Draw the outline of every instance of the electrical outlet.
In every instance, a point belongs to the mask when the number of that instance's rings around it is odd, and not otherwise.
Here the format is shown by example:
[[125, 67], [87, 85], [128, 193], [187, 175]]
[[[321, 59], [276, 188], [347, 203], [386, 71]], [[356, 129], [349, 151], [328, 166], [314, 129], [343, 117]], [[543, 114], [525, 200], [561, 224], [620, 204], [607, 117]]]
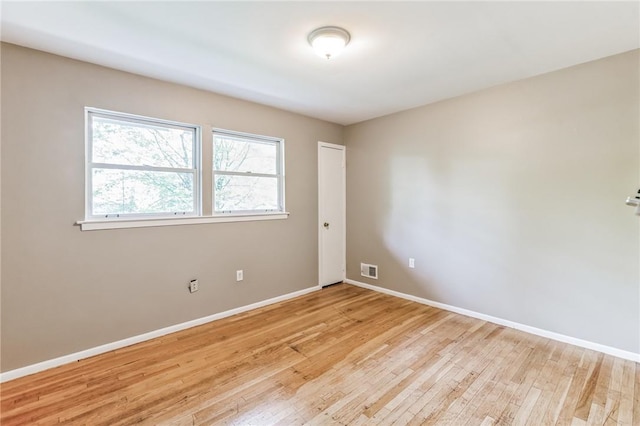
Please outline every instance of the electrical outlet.
[[242, 281], [243, 279], [243, 270], [237, 270], [236, 273], [236, 281]]
[[409, 258], [409, 268], [415, 268], [415, 259], [413, 258]]
[[197, 292], [199, 289], [199, 285], [198, 280], [191, 280], [189, 284], [189, 291], [192, 293]]

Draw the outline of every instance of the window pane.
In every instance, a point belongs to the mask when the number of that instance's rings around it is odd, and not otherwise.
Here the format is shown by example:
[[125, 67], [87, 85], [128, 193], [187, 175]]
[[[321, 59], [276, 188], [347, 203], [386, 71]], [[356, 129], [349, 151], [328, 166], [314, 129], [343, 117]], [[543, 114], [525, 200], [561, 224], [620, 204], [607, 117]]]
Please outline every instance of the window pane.
[[216, 175], [214, 179], [215, 191], [215, 212], [230, 211], [257, 210], [278, 210], [278, 179], [274, 177], [236, 176]]
[[195, 135], [195, 130], [187, 128], [178, 128], [142, 123], [138, 123], [102, 117], [93, 115], [92, 120], [92, 162], [125, 165], [184, 168], [194, 168], [193, 154]]
[[277, 174], [277, 167], [278, 155], [276, 143], [248, 141], [248, 140], [237, 139], [216, 135], [214, 138], [214, 170], [219, 171], [249, 172], [253, 173], [270, 174]]
[[95, 168], [92, 175], [93, 185], [93, 215], [120, 214], [148, 214], [153, 213], [194, 212], [194, 175], [190, 173], [156, 172], [129, 170], [99, 169]]

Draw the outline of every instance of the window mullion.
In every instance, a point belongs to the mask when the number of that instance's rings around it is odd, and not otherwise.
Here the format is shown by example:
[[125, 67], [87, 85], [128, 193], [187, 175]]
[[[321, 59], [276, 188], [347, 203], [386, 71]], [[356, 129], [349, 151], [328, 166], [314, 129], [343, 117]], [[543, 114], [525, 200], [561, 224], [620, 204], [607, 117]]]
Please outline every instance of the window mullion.
[[164, 172], [187, 173], [196, 173], [198, 169], [194, 168], [179, 168], [165, 167], [147, 166], [125, 165], [106, 163], [90, 163], [91, 168], [109, 169], [130, 170], [144, 171], [157, 172]]
[[218, 175], [239, 176], [259, 177], [272, 178], [276, 178], [280, 176], [277, 174], [268, 174], [248, 172], [223, 171], [219, 171], [215, 170], [213, 171], [214, 175]]

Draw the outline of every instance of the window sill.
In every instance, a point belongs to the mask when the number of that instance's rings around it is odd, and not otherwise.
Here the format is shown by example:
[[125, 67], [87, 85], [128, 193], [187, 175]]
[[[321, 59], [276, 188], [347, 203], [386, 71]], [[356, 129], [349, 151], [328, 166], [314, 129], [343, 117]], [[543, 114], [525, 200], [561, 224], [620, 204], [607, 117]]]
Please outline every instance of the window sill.
[[276, 213], [246, 214], [238, 215], [201, 216], [181, 218], [164, 218], [160, 219], [156, 218], [96, 220], [88, 220], [75, 222], [83, 231], [148, 227], [152, 227], [214, 223], [272, 220], [287, 219], [290, 213], [286, 212], [278, 212]]

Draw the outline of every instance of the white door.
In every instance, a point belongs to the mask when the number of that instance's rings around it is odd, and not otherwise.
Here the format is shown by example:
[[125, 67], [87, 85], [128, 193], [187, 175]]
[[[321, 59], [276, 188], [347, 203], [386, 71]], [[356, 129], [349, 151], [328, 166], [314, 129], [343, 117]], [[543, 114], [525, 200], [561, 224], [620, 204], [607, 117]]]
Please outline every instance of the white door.
[[319, 162], [318, 180], [319, 184], [319, 283], [323, 286], [343, 281], [345, 277], [345, 234], [346, 230], [345, 207], [345, 147], [343, 146], [319, 142], [318, 154]]

